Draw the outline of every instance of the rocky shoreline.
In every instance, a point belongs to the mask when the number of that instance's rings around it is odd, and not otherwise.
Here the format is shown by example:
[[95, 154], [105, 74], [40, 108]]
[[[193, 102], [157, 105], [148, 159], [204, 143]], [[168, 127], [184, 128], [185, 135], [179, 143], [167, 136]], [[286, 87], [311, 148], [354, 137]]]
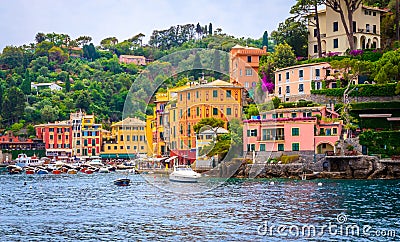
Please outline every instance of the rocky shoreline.
[[250, 164], [246, 159], [235, 159], [231, 161], [222, 163], [217, 167], [208, 173], [208, 175], [219, 177], [246, 178], [282, 178], [310, 180], [311, 179], [400, 179], [400, 160], [382, 160], [375, 156], [367, 156], [359, 155], [357, 156], [335, 156], [325, 157], [316, 162], [311, 161], [301, 158], [297, 163], [283, 164], [268, 164], [260, 163]]

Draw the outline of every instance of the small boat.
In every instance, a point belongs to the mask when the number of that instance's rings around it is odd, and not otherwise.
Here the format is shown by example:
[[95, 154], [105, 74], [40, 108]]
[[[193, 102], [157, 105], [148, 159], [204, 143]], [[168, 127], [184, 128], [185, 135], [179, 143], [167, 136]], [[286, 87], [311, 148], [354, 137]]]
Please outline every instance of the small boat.
[[18, 166], [13, 165], [9, 165], [8, 167], [7, 165], [8, 173], [12, 175], [13, 174], [20, 174], [22, 172], [22, 168]]
[[109, 173], [110, 172], [108, 168], [106, 167], [102, 167], [99, 169], [99, 173]]
[[78, 171], [75, 169], [69, 169], [67, 172], [67, 174], [77, 174]]
[[48, 174], [49, 172], [48, 171], [43, 169], [39, 169], [37, 172], [37, 174]]
[[86, 169], [85, 172], [87, 174], [91, 174], [95, 171], [91, 169], [90, 169]]
[[62, 173], [61, 170], [56, 169], [52, 171], [52, 174], [61, 174]]
[[25, 173], [30, 175], [35, 173], [35, 171], [31, 169], [29, 169], [25, 171]]
[[169, 180], [172, 181], [177, 182], [194, 183], [198, 182], [198, 180], [201, 176], [201, 174], [194, 171], [193, 171], [191, 167], [182, 165], [176, 165], [178, 166], [174, 166], [174, 170], [173, 171], [169, 176]]
[[130, 179], [126, 178], [121, 178], [114, 181], [114, 183], [115, 185], [120, 186], [129, 186], [130, 182]]
[[21, 153], [23, 154], [18, 154], [18, 156], [16, 160], [16, 165], [20, 167], [33, 166], [39, 165], [43, 163], [43, 161], [39, 160], [35, 155], [31, 157], [29, 157], [25, 154]]

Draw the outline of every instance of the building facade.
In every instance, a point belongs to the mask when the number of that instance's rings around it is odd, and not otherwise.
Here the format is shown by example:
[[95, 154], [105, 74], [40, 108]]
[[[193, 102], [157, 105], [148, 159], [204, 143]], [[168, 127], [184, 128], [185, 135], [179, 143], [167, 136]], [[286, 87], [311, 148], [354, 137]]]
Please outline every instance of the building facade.
[[105, 159], [108, 158], [117, 158], [121, 159], [130, 158], [134, 158], [141, 154], [147, 155], [148, 150], [148, 146], [146, 138], [146, 122], [143, 121], [136, 118], [128, 118], [116, 123], [111, 126], [111, 135], [107, 137], [103, 137], [103, 146], [101, 154], [101, 157]]
[[[380, 22], [381, 16], [385, 11], [376, 7], [365, 6], [361, 4], [359, 8], [353, 13], [353, 29], [349, 30], [353, 32], [355, 45], [355, 49], [381, 48], [380, 29]], [[318, 12], [320, 27], [321, 44], [322, 52], [326, 54], [333, 52], [344, 53], [350, 48], [345, 30], [341, 20], [340, 14], [334, 11], [334, 10], [327, 6], [326, 8]], [[308, 45], [309, 57], [318, 57], [317, 38], [316, 27], [311, 24], [309, 24], [308, 29], [309, 30]], [[340, 5], [346, 15], [347, 9], [345, 3], [341, 0]], [[315, 19], [315, 15], [309, 15], [309, 23], [313, 22]], [[351, 26], [348, 23], [347, 21], [347, 26]]]
[[300, 153], [307, 154], [323, 154], [327, 152], [334, 152], [335, 143], [339, 140], [342, 132], [343, 123], [339, 119], [339, 115], [323, 106], [321, 107], [309, 107], [282, 109], [274, 110], [262, 113], [259, 117], [244, 121], [243, 136], [243, 146], [244, 152], [258, 152], [266, 154], [272, 153], [272, 157], [284, 154], [296, 154]]
[[119, 60], [119, 62], [127, 64], [132, 63], [133, 63], [137, 65], [142, 65], [142, 66], [146, 65], [146, 58], [143, 56], [125, 55], [120, 55]]
[[210, 83], [204, 84], [200, 84], [178, 91], [177, 92], [177, 98], [168, 109], [169, 117], [169, 146], [175, 155], [182, 151], [191, 151], [194, 158], [195, 157], [196, 145], [196, 135], [193, 128], [202, 118], [215, 118], [224, 120], [226, 130], [230, 119], [241, 119], [242, 115], [242, 97], [243, 87], [234, 85], [225, 81], [217, 80]]
[[[275, 78], [275, 96], [279, 97], [283, 101], [296, 101], [302, 99], [309, 99], [312, 90], [314, 89], [318, 90], [323, 88], [323, 80], [334, 79], [331, 75], [332, 71], [329, 63], [323, 62], [321, 63], [315, 63], [299, 65], [279, 69], [274, 72]], [[331, 84], [331, 87], [336, 87], [335, 85]]]
[[42, 140], [45, 145], [46, 152], [46, 156], [61, 159], [67, 158], [72, 156], [73, 152], [71, 147], [72, 141], [72, 134], [71, 130], [72, 126], [70, 121], [61, 121], [59, 122], [36, 125], [35, 127], [36, 133], [36, 137]]
[[230, 54], [230, 61], [229, 65], [230, 75], [230, 81], [231, 83], [240, 85], [250, 92], [252, 94], [259, 80], [258, 70], [259, 68], [259, 62], [262, 55], [267, 55], [267, 51], [266, 46], [262, 49], [251, 47], [245, 47], [237, 45], [231, 49]]

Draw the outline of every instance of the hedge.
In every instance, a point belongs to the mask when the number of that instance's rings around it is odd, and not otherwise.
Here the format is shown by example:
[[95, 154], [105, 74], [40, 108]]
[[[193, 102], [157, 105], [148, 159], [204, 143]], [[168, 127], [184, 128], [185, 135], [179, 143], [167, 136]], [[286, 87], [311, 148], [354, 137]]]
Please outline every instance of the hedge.
[[352, 110], [374, 109], [400, 109], [400, 101], [393, 101], [389, 102], [369, 102], [355, 103], [351, 104]]
[[[387, 84], [364, 84], [356, 85], [357, 90], [353, 90], [350, 94], [349, 96], [353, 97], [357, 97], [357, 96], [361, 97], [380, 96], [396, 96], [395, 91], [397, 83], [389, 83]], [[311, 89], [311, 94], [323, 95], [330, 96], [342, 97], [344, 92], [345, 88], [334, 88], [330, 89], [312, 90]]]

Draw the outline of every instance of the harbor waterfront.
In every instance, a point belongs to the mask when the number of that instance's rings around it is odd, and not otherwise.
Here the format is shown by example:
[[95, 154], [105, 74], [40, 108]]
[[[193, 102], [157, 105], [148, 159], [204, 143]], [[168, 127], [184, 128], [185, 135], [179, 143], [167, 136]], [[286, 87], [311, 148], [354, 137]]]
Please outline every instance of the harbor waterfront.
[[[280, 241], [290, 239], [304, 239], [309, 237], [320, 240], [354, 240], [376, 241], [399, 240], [400, 232], [400, 209], [398, 197], [400, 186], [400, 180], [317, 180], [309, 181], [278, 179], [229, 179], [223, 183], [220, 178], [203, 178], [197, 183], [178, 183], [170, 182], [167, 175], [157, 174], [130, 174], [126, 176], [131, 180], [131, 186], [119, 187], [112, 184], [114, 180], [125, 176], [124, 174], [110, 173], [78, 174], [76, 175], [0, 175], [1, 207], [0, 241], [75, 241], [79, 240], [92, 241], [106, 240], [119, 241], [156, 240], [247, 241]], [[360, 226], [359, 235], [346, 233], [345, 228], [340, 234], [340, 226]], [[301, 234], [303, 226], [317, 228], [316, 235]], [[288, 236], [288, 227], [301, 229], [299, 236]], [[337, 226], [333, 231], [326, 229], [321, 234], [320, 226]], [[286, 226], [285, 234], [278, 234], [277, 226]], [[371, 226], [366, 235], [363, 226]]]

